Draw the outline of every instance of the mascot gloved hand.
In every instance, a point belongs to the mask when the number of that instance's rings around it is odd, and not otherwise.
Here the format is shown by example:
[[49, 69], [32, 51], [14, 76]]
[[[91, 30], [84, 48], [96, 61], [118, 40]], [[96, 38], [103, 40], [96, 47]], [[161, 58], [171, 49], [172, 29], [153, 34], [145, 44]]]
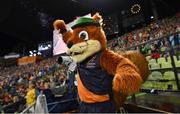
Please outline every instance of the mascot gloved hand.
[[94, 16], [90, 17], [82, 17], [75, 20], [75, 24], [68, 30], [63, 20], [56, 20], [53, 24], [55, 29], [59, 30], [62, 35], [63, 35], [63, 39], [69, 48], [67, 53], [71, 56], [74, 61], [78, 63], [78, 71], [77, 82], [78, 94], [81, 102], [80, 105], [80, 113], [89, 112], [101, 113], [108, 112], [116, 112], [116, 109], [122, 105], [126, 99], [127, 96], [138, 92], [141, 86], [146, 79], [148, 75], [148, 64], [144, 56], [138, 52], [132, 51], [119, 53], [119, 54], [107, 49], [107, 43], [105, 34], [102, 28], [102, 18], [97, 12]]

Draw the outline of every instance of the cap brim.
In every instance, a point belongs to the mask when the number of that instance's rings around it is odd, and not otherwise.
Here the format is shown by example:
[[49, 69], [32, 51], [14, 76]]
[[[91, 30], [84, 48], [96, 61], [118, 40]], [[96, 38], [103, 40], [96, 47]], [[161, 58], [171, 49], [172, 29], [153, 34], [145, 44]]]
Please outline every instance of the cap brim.
[[80, 23], [73, 26], [70, 28], [74, 29], [78, 27], [89, 26], [90, 25], [99, 27], [101, 25], [99, 23], [93, 22], [94, 23], [90, 22], [85, 22], [87, 23]]

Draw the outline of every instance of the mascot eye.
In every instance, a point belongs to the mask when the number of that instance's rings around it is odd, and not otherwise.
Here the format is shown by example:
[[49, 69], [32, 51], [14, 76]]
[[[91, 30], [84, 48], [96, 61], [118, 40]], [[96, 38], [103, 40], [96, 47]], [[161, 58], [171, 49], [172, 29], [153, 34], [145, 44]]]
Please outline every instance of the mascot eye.
[[83, 39], [84, 40], [88, 40], [89, 39], [87, 31], [82, 31], [79, 33], [79, 37]]

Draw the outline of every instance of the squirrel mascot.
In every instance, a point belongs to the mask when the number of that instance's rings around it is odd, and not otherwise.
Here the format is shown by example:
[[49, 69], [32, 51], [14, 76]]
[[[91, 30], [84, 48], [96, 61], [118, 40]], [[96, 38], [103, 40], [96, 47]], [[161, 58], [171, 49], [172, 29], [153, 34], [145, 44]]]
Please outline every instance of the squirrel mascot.
[[148, 74], [148, 63], [143, 55], [136, 51], [130, 51], [118, 53], [114, 53], [113, 51], [107, 49], [107, 42], [105, 34], [102, 27], [102, 16], [97, 13], [90, 17], [81, 17], [75, 20], [73, 25], [70, 30], [68, 28], [63, 20], [55, 20], [53, 24], [55, 30], [59, 30], [59, 33], [63, 35], [63, 40], [66, 44], [68, 48], [67, 54], [71, 56], [74, 61], [78, 64], [77, 67], [78, 72], [77, 81], [78, 94], [80, 101], [80, 112], [83, 113], [87, 112], [96, 113], [102, 113], [115, 112], [125, 101], [127, 96], [138, 92], [141, 86], [147, 78]]

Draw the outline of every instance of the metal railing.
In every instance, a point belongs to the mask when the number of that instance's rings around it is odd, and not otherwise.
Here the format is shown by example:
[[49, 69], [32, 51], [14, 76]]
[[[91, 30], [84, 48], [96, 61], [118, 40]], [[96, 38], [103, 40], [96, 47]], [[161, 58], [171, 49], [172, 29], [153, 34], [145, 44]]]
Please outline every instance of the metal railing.
[[53, 102], [46, 105], [50, 106], [53, 105], [49, 110], [50, 113], [53, 109], [54, 111], [54, 109], [58, 104], [70, 102], [75, 101], [77, 101], [77, 98], [71, 98], [73, 99], [68, 99], [57, 102]]
[[20, 113], [21, 114], [27, 114], [34, 113], [35, 109], [36, 102], [33, 103], [33, 104], [29, 106]]

